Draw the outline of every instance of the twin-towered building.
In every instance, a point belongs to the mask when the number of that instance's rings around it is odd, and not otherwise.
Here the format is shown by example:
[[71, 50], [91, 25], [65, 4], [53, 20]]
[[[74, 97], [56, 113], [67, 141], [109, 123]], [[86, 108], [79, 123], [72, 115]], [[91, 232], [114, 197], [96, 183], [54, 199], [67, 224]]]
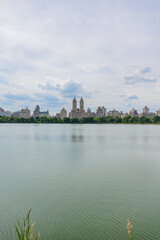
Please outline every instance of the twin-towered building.
[[72, 118], [76, 118], [80, 119], [84, 117], [85, 117], [84, 102], [83, 98], [81, 96], [81, 98], [79, 102], [79, 108], [77, 108], [77, 101], [75, 97], [74, 98], [72, 102], [72, 109], [70, 113], [69, 114], [69, 118], [74, 119]]
[[105, 117], [106, 115], [106, 109], [103, 105], [102, 107], [98, 106], [98, 107], [96, 111], [97, 112], [91, 112], [91, 109], [89, 108], [88, 107], [87, 112], [85, 112], [84, 107], [84, 101], [82, 97], [80, 99], [79, 104], [79, 108], [77, 108], [77, 101], [75, 97], [74, 98], [72, 102], [72, 109], [70, 113], [69, 114], [69, 118], [73, 119], [74, 118], [83, 119], [81, 118], [88, 117]]

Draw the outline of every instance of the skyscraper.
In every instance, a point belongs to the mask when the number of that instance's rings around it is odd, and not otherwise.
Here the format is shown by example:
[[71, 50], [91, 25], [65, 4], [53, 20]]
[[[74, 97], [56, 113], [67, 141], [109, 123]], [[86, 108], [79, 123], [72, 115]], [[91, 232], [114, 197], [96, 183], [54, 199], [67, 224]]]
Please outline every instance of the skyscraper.
[[69, 118], [73, 118], [71, 119], [76, 118], [80, 119], [84, 117], [85, 117], [84, 102], [83, 98], [81, 97], [80, 101], [79, 102], [79, 108], [77, 108], [77, 101], [75, 97], [74, 98], [72, 102], [72, 109], [70, 113], [69, 114]]
[[72, 102], [72, 109], [75, 110], [77, 109], [77, 101], [75, 97], [74, 98]]
[[33, 113], [33, 116], [36, 117], [45, 117], [43, 116], [49, 117], [49, 111], [41, 112], [40, 111], [40, 107], [41, 106], [37, 105]]
[[60, 113], [60, 118], [63, 119], [67, 117], [67, 112], [65, 108], [63, 108]]
[[79, 107], [80, 111], [83, 111], [84, 109], [84, 101], [82, 97], [81, 98], [79, 103]]

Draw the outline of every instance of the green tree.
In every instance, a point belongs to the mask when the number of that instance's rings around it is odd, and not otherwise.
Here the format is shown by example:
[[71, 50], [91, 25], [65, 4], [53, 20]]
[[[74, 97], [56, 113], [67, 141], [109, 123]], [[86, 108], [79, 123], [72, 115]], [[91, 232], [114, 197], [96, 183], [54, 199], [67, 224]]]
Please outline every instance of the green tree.
[[129, 123], [139, 123], [139, 118], [134, 116], [133, 116], [129, 119]]
[[118, 116], [115, 117], [115, 122], [117, 123], [121, 123], [122, 122], [122, 118], [121, 118]]
[[64, 123], [70, 123], [70, 118], [66, 117], [65, 119], [64, 117]]
[[114, 123], [115, 122], [115, 118], [114, 118], [111, 116], [107, 116], [106, 118], [106, 122], [109, 123]]
[[106, 121], [105, 117], [99, 117], [99, 123], [105, 123]]
[[85, 119], [85, 117], [81, 119], [81, 123], [93, 123], [94, 119], [93, 117], [86, 117]]
[[73, 124], [77, 123], [80, 123], [80, 120], [77, 118], [73, 118], [72, 120], [71, 118], [71, 123], [75, 123]]
[[99, 123], [99, 118], [97, 117], [96, 116], [93, 120], [94, 123]]
[[151, 121], [152, 123], [151, 118], [147, 117], [143, 115], [143, 116], [140, 117], [139, 122], [143, 124], [146, 123], [151, 123]]
[[129, 115], [127, 116], [125, 116], [122, 120], [123, 123], [129, 123], [131, 116]]
[[160, 123], [160, 116], [156, 115], [158, 116], [154, 116], [152, 119], [152, 122], [155, 123]]

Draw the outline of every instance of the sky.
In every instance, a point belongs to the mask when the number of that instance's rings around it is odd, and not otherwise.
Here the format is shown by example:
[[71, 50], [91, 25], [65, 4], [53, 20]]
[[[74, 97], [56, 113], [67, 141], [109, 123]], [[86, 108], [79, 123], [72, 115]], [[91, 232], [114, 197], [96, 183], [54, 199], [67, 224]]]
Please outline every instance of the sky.
[[94, 112], [98, 106], [104, 105], [109, 110], [116, 109], [125, 112], [130, 111], [133, 107], [141, 112], [142, 108], [147, 105], [152, 112], [160, 108], [159, 100], [160, 78], [160, 0], [154, 0], [66, 0], [0, 0], [0, 106], [6, 110], [16, 111], [27, 106], [33, 111], [36, 105], [39, 104], [42, 111], [49, 110], [53, 114], [60, 111], [64, 106], [70, 112], [74, 95], [78, 99], [82, 96], [85, 102], [85, 109], [90, 107]]

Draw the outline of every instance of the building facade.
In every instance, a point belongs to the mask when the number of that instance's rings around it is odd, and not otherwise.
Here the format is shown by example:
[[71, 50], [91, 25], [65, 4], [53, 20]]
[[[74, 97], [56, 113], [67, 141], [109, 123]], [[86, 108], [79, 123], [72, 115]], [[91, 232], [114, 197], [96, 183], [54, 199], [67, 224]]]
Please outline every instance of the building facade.
[[60, 119], [60, 113], [56, 113], [55, 118]]
[[108, 111], [106, 114], [106, 116], [116, 117], [117, 116], [123, 118], [124, 116], [124, 114], [121, 110], [120, 112], [115, 110], [114, 108], [112, 111]]
[[142, 110], [142, 114], [145, 115], [149, 114], [149, 109], [146, 105]]
[[77, 101], [75, 97], [74, 98], [72, 102], [72, 109], [70, 113], [69, 114], [69, 118], [74, 119], [72, 118], [76, 118], [80, 119], [84, 117], [85, 117], [84, 102], [83, 98], [81, 96], [81, 98], [79, 102], [79, 108], [77, 108]]
[[11, 116], [11, 112], [10, 111], [6, 111], [0, 107], [0, 116], [4, 116], [9, 117]]
[[21, 117], [24, 118], [30, 118], [30, 111], [27, 106], [25, 109], [21, 109]]
[[25, 109], [20, 109], [22, 110], [13, 113], [12, 116], [15, 117], [26, 118], [30, 118], [30, 111], [27, 106]]
[[139, 114], [139, 117], [144, 116], [148, 117], [152, 117], [156, 116], [156, 113], [150, 112], [149, 113], [149, 109], [146, 105], [142, 110], [142, 113]]
[[63, 108], [62, 110], [61, 108], [60, 117], [62, 119], [63, 119], [67, 117], [67, 112], [65, 108]]
[[48, 117], [49, 117], [49, 111], [40, 112], [40, 107], [41, 106], [37, 105], [33, 113], [33, 116], [36, 117], [45, 117], [43, 116]]
[[106, 109], [103, 105], [101, 108], [99, 105], [96, 111], [96, 117], [105, 117], [106, 115]]
[[135, 111], [134, 107], [133, 110], [132, 108], [129, 114], [129, 115], [133, 117], [134, 115], [134, 117], [138, 117], [138, 113], [136, 109]]
[[159, 116], [160, 116], [160, 109], [156, 111], [155, 110], [155, 114]]
[[85, 113], [85, 117], [96, 117], [96, 113], [91, 111], [91, 109], [89, 107]]

